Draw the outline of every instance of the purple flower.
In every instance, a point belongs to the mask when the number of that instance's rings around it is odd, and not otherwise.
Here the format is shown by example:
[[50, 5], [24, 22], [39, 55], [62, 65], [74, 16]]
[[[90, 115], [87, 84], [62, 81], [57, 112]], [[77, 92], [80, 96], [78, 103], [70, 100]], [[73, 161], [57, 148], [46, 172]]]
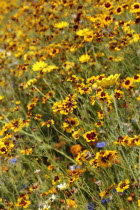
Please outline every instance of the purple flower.
[[103, 199], [101, 201], [102, 204], [106, 204], [107, 202], [107, 200]]
[[116, 194], [117, 190], [115, 188], [112, 190], [114, 194], [115, 192]]
[[101, 202], [102, 204], [106, 204], [112, 200], [109, 198], [107, 199], [102, 199]]
[[89, 203], [88, 204], [88, 210], [95, 210], [95, 205], [91, 202]]
[[17, 159], [18, 158], [13, 158], [9, 161], [11, 161], [11, 163], [16, 163]]
[[98, 142], [96, 145], [97, 148], [104, 148], [106, 146], [106, 142]]

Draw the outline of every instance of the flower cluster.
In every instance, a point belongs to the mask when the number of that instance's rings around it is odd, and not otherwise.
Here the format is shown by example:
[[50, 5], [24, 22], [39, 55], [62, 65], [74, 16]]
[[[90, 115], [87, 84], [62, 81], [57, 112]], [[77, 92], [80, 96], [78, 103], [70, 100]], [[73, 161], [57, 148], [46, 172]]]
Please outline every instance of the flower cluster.
[[0, 197], [0, 209], [14, 210], [19, 209], [36, 209], [40, 210], [53, 209], [79, 209], [83, 210], [114, 209], [136, 209], [140, 206], [139, 189], [139, 173], [140, 169], [139, 158], [140, 135], [139, 131], [140, 111], [139, 105], [140, 101], [140, 35], [139, 31], [140, 17], [140, 2], [132, 0], [79, 0], [43, 0], [37, 1], [21, 0], [0, 0], [0, 7], [0, 139], [0, 158], [1, 162], [0, 171], [1, 176]]

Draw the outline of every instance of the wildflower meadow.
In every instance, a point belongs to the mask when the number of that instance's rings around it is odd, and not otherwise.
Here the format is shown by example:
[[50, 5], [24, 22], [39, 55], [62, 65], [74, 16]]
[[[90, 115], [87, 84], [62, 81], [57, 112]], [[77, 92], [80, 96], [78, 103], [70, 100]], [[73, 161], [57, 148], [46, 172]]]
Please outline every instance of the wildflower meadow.
[[81, 210], [140, 210], [140, 205], [140, 0], [30, 0], [0, 0], [0, 210]]

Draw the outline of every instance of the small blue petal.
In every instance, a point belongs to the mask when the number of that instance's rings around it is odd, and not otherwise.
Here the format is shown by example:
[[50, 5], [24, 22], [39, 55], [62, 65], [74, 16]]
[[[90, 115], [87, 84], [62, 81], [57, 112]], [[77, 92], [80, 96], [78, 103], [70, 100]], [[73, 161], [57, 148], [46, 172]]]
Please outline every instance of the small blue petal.
[[102, 199], [101, 202], [102, 204], [106, 204], [108, 202], [104, 199]]
[[96, 145], [97, 148], [104, 148], [106, 146], [106, 142], [98, 142]]
[[16, 163], [17, 159], [18, 158], [14, 158], [10, 160], [12, 163]]
[[95, 210], [95, 205], [91, 202], [89, 203], [88, 204], [88, 210]]

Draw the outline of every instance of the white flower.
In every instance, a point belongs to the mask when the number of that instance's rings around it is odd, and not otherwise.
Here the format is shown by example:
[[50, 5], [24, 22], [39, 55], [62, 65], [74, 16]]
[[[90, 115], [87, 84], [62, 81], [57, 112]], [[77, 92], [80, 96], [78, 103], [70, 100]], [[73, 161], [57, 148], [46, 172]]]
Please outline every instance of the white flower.
[[67, 184], [65, 183], [61, 184], [56, 186], [60, 189], [66, 188]]
[[38, 173], [42, 170], [39, 169], [35, 171], [34, 172], [34, 173]]
[[52, 207], [47, 204], [39, 204], [38, 210], [43, 210], [51, 208], [49, 207]]
[[52, 206], [50, 206], [47, 204], [46, 206], [46, 203], [43, 207], [43, 210], [48, 209]]
[[72, 172], [73, 171], [76, 169], [79, 169], [80, 167], [80, 165], [79, 165], [73, 164], [75, 165], [69, 166], [69, 168]]
[[51, 194], [53, 195], [48, 199], [51, 200], [52, 202], [56, 199], [56, 195], [55, 194]]

